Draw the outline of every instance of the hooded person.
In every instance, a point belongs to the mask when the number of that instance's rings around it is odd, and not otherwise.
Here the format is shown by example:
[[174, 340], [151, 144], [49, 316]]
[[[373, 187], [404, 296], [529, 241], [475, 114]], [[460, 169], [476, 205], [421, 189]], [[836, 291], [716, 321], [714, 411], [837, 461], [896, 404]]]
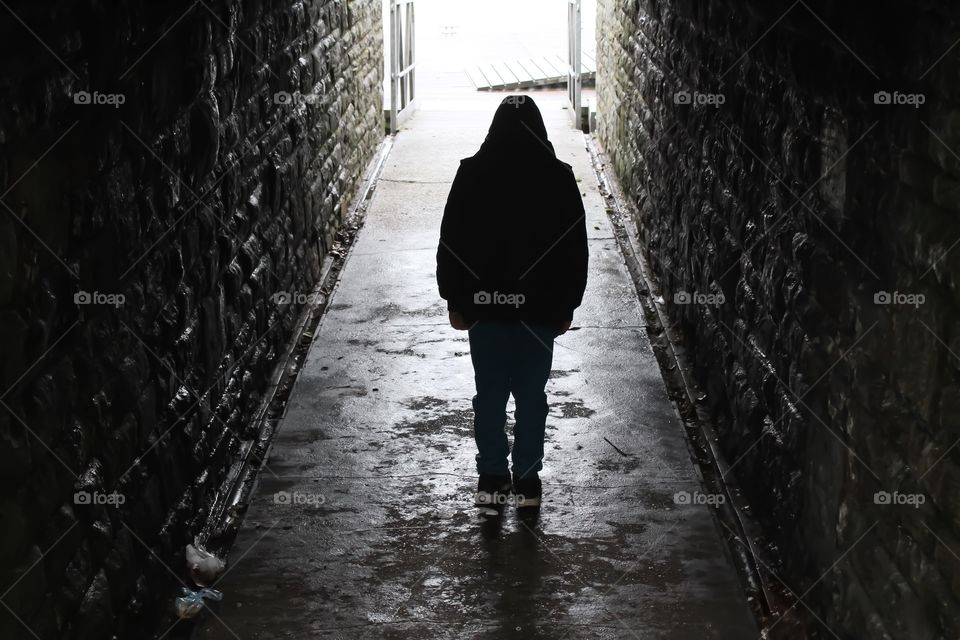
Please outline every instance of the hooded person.
[[[461, 161], [445, 206], [437, 255], [437, 276], [440, 296], [446, 300], [452, 327], [468, 330], [477, 391], [473, 399], [478, 476], [477, 505], [498, 506], [512, 493], [518, 507], [538, 507], [542, 489], [538, 473], [542, 468], [545, 421], [548, 409], [544, 390], [552, 362], [553, 340], [569, 328], [575, 310], [581, 303], [586, 284], [588, 256], [584, 210], [579, 187], [570, 165], [559, 160], [548, 138], [541, 113], [531, 97], [516, 94], [505, 98], [497, 109], [484, 142], [476, 154]], [[504, 430], [506, 403], [511, 393], [516, 403], [513, 451]], [[513, 476], [509, 475], [508, 453], [512, 459]]]

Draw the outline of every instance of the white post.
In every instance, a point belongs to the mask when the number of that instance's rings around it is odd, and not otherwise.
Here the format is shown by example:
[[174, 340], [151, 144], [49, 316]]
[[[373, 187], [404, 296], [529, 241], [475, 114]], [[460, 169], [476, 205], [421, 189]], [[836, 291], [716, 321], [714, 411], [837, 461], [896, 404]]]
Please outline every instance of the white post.
[[399, 74], [399, 27], [398, 12], [399, 8], [396, 0], [390, 0], [390, 41], [389, 45], [390, 51], [391, 92], [390, 101], [390, 133], [393, 134], [398, 131], [398, 110]]
[[568, 67], [567, 74], [568, 96], [568, 107], [573, 125], [579, 129], [583, 128], [581, 109], [581, 59], [581, 0], [568, 0]]

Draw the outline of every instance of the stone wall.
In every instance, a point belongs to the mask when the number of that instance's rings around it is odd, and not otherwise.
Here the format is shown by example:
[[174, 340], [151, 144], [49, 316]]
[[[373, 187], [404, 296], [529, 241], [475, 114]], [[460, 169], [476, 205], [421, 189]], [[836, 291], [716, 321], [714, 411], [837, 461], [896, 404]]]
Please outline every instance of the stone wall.
[[[960, 247], [960, 97], [960, 11], [948, 1], [858, 3], [769, 0], [601, 0], [598, 19], [598, 136], [639, 213], [637, 230], [694, 362], [726, 456], [783, 563], [771, 569], [787, 583], [839, 638], [960, 638], [960, 404]], [[812, 622], [822, 637], [834, 637], [820, 622]]]
[[0, 638], [75, 638], [144, 637], [142, 626], [157, 604], [157, 586], [183, 576], [183, 546], [200, 527], [211, 499], [242, 442], [253, 437], [249, 419], [311, 293], [349, 200], [383, 136], [381, 11], [379, 0], [220, 0], [104, 3], [94, 0], [23, 1], [0, 9], [0, 426]]

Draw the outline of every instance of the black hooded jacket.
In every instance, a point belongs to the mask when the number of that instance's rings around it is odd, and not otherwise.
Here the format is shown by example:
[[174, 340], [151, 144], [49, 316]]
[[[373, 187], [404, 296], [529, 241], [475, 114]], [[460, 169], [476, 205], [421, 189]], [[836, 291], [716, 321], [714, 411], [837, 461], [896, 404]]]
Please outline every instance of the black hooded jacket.
[[588, 255], [584, 206], [571, 166], [557, 159], [538, 108], [528, 96], [508, 96], [497, 109], [485, 141], [474, 156], [462, 160], [445, 206], [437, 258], [437, 276], [440, 296], [448, 301], [449, 310], [462, 312], [467, 322], [482, 320], [519, 320], [555, 325], [572, 319], [574, 309], [580, 305], [586, 284]]

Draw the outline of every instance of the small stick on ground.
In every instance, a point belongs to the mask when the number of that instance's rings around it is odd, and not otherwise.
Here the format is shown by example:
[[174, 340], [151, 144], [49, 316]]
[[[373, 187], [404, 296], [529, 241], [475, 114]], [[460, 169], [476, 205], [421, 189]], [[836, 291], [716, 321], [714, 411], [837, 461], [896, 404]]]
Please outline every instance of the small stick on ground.
[[622, 456], [625, 457], [631, 457], [631, 455], [623, 451], [611, 442], [608, 438], [604, 436], [603, 439], [614, 449]]

